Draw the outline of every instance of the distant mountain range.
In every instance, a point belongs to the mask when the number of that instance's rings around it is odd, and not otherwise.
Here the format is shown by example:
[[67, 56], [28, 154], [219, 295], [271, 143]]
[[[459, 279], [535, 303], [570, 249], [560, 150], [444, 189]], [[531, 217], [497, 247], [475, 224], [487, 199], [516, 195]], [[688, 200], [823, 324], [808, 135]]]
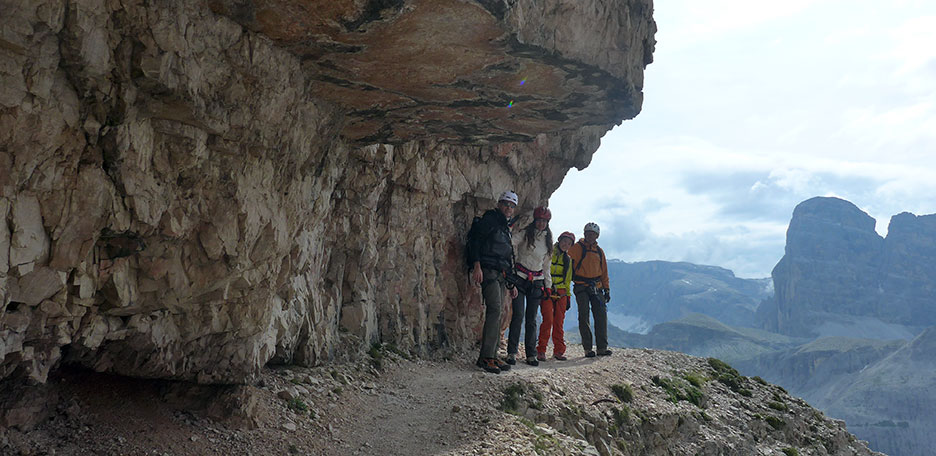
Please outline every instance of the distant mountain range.
[[[756, 312], [760, 302], [772, 296], [772, 279], [744, 279], [735, 277], [732, 271], [720, 267], [699, 265], [683, 262], [649, 261], [631, 263], [609, 259], [608, 266], [613, 298], [608, 307], [610, 323], [626, 331], [636, 333], [647, 333], [654, 325], [674, 320], [693, 314], [704, 314], [731, 325], [755, 327], [757, 323]], [[567, 316], [566, 327], [577, 328], [577, 314], [571, 311]]]
[[[936, 442], [936, 366], [936, 215], [898, 214], [892, 218], [886, 239], [874, 232], [875, 220], [851, 203], [837, 198], [812, 198], [795, 207], [788, 232], [786, 252], [769, 279], [738, 279], [731, 271], [717, 267], [657, 261], [635, 263], [609, 262], [613, 301], [609, 305], [609, 338], [612, 346], [660, 348], [726, 360], [746, 375], [755, 375], [782, 386], [833, 417], [845, 420], [851, 432], [870, 442], [873, 449], [895, 456], [931, 455]], [[567, 340], [577, 341], [574, 308], [567, 320]]]

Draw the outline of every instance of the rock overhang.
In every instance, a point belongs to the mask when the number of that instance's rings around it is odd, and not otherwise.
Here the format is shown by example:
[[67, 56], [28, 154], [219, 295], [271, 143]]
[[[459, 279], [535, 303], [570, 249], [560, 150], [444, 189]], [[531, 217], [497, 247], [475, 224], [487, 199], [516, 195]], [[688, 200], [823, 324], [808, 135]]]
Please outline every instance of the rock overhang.
[[546, 202], [571, 166], [586, 167], [604, 131], [639, 110], [644, 67], [652, 49], [654, 28], [647, 0], [326, 2], [312, 1], [100, 2], [43, 0], [11, 4], [0, 18], [0, 66], [15, 71], [0, 71], [0, 251], [11, 250], [0, 261], [0, 377], [42, 381], [62, 363], [123, 375], [217, 383], [244, 383], [266, 363], [315, 364], [349, 355], [376, 342], [392, 343], [416, 353], [473, 343], [480, 299], [463, 281], [462, 245], [467, 225], [506, 187], [519, 192], [524, 209]]
[[638, 115], [642, 102], [642, 70], [652, 59], [654, 26], [651, 2], [644, 0], [587, 1], [409, 0], [326, 1], [322, 0], [211, 0], [207, 4], [213, 10], [270, 39], [302, 60], [310, 94], [341, 107], [345, 114], [344, 137], [357, 144], [394, 143], [429, 137], [450, 143], [485, 144], [531, 141], [541, 133], [576, 130], [586, 126], [607, 128]]

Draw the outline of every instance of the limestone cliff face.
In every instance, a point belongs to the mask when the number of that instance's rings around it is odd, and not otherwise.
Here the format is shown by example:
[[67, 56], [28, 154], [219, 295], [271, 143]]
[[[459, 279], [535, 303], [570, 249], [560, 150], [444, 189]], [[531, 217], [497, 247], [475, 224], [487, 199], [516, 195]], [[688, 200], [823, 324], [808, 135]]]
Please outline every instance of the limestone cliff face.
[[904, 212], [892, 218], [886, 239], [874, 232], [875, 220], [849, 202], [836, 198], [817, 197], [803, 202], [796, 207], [787, 233], [786, 253], [773, 271], [775, 299], [764, 303], [758, 311], [762, 323], [769, 329], [792, 335], [860, 336], [881, 339], [911, 337], [924, 327], [936, 324], [936, 317], [931, 311], [932, 296], [936, 288], [936, 275], [931, 266], [936, 258], [936, 215], [918, 216]]
[[523, 211], [546, 202], [571, 166], [586, 167], [605, 130], [640, 111], [643, 67], [651, 61], [654, 27], [649, 0], [505, 1], [258, 1], [152, 2], [103, 0], [0, 2], [0, 378], [27, 377], [40, 382], [61, 362], [119, 374], [225, 383], [243, 381], [268, 362], [317, 363], [380, 341], [418, 350], [473, 342], [481, 313], [477, 293], [466, 286], [461, 249], [468, 223], [503, 189], [518, 191]]

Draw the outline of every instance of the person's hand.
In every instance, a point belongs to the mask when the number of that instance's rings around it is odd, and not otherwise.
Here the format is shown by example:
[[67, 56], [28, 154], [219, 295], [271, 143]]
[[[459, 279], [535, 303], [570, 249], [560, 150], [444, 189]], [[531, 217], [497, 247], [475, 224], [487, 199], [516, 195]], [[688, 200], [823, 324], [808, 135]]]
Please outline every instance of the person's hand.
[[511, 299], [515, 299], [518, 295], [518, 291], [516, 287], [511, 287], [513, 288], [510, 288], [509, 292]]
[[483, 279], [483, 274], [479, 263], [475, 263], [475, 266], [472, 271], [471, 276], [471, 281], [472, 285], [476, 287], [480, 287]]
[[607, 288], [601, 289], [604, 296], [605, 303], [607, 303], [611, 301], [610, 290]]

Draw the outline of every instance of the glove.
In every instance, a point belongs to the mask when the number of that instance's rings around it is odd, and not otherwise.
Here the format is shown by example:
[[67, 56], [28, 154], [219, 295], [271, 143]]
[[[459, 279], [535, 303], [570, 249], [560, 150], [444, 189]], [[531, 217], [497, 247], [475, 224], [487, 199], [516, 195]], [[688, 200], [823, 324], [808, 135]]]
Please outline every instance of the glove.
[[601, 291], [603, 295], [605, 303], [607, 303], [611, 301], [610, 290], [607, 288], [605, 288], [601, 290]]

